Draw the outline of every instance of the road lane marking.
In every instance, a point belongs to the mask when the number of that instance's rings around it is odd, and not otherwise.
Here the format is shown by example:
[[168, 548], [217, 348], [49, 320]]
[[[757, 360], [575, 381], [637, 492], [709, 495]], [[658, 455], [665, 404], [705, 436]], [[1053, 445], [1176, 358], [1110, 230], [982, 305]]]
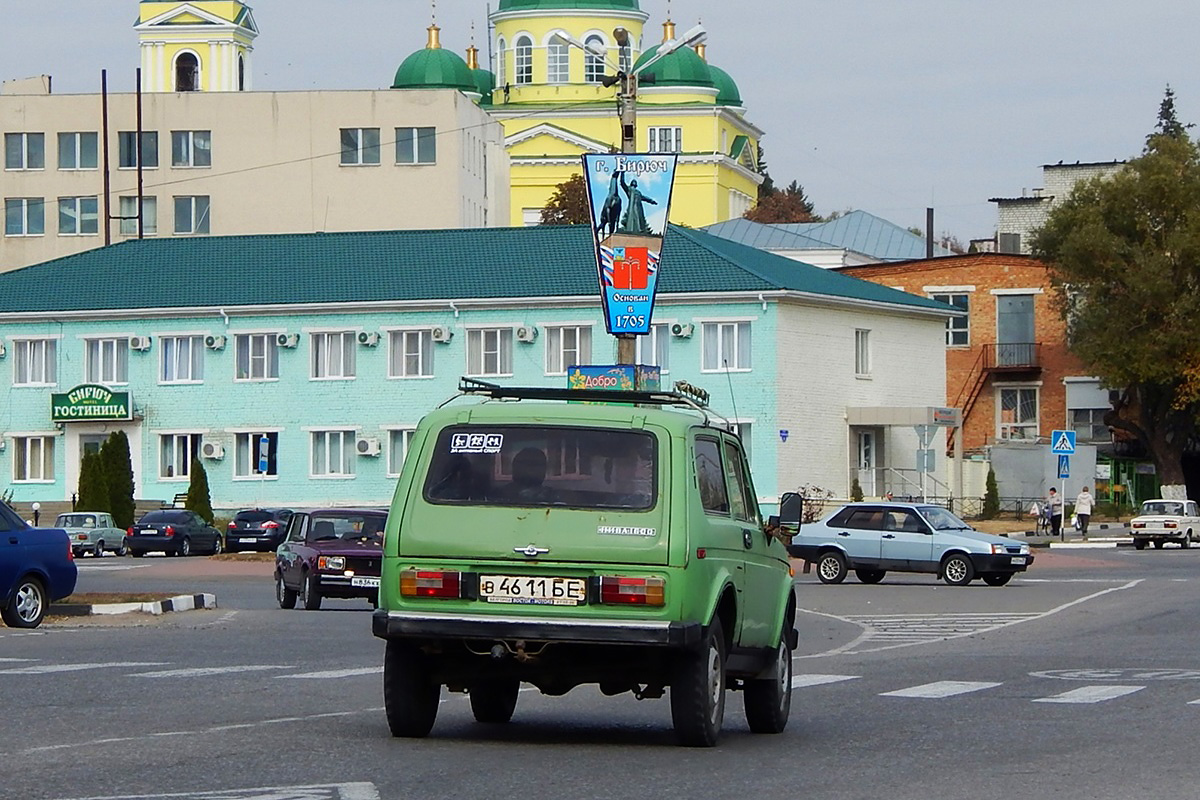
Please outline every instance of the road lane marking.
[[238, 666], [185, 668], [139, 673], [131, 673], [128, 677], [165, 678], [170, 678], [174, 677], [181, 678], [202, 677], [225, 674], [274, 670], [295, 669], [293, 665], [236, 665]]
[[931, 699], [937, 699], [979, 691], [996, 687], [1003, 684], [995, 682], [952, 681], [939, 681], [889, 692], [881, 693], [880, 696]]
[[99, 669], [161, 666], [170, 662], [106, 662], [102, 663], [50, 664], [0, 670], [0, 675], [39, 674], [44, 674], [70, 672]]
[[377, 787], [372, 782], [352, 782], [351, 783], [260, 787], [221, 790], [213, 789], [177, 793], [135, 794], [80, 798], [60, 798], [60, 800], [379, 800], [380, 796]]
[[828, 684], [857, 679], [862, 676], [850, 675], [816, 674], [803, 674], [799, 675], [794, 675], [792, 679], [791, 688], [795, 689]]
[[382, 666], [375, 667], [322, 671], [314, 672], [274, 676], [278, 679], [332, 679], [357, 676], [381, 674], [384, 671]]
[[1137, 692], [1145, 688], [1144, 686], [1114, 685], [1097, 685], [1084, 687], [1053, 696], [1032, 700], [1039, 703], [1089, 704], [1102, 702]]

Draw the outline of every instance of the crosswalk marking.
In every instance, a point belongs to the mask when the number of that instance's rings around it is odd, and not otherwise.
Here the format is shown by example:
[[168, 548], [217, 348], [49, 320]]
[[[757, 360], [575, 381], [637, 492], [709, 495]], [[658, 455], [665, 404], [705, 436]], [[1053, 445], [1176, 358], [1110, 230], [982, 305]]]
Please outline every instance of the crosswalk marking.
[[278, 679], [333, 679], [365, 675], [380, 674], [384, 671], [382, 666], [364, 668], [322, 671], [305, 673], [274, 676]]
[[238, 666], [188, 668], [137, 673], [131, 673], [130, 677], [143, 677], [156, 678], [177, 677], [181, 678], [200, 677], [231, 673], [240, 673], [261, 671], [293, 669], [293, 666], [285, 665], [236, 665]]
[[1120, 685], [1095, 685], [1083, 687], [1050, 697], [1036, 699], [1032, 702], [1047, 703], [1080, 704], [1098, 703], [1141, 691], [1145, 686]]
[[963, 637], [1040, 617], [1039, 613], [992, 612], [987, 613], [929, 614], [903, 615], [849, 615], [844, 619], [862, 626], [865, 631], [853, 647], [853, 652], [865, 652]]
[[1002, 683], [992, 682], [952, 681], [939, 681], [889, 692], [881, 693], [881, 696], [936, 699], [968, 693], [996, 687]]
[[102, 663], [48, 664], [0, 670], [0, 675], [37, 674], [48, 674], [112, 668], [120, 668], [160, 666], [169, 662], [104, 662]]
[[861, 676], [849, 675], [817, 674], [802, 674], [800, 675], [793, 675], [791, 686], [794, 689], [802, 688], [858, 679]]

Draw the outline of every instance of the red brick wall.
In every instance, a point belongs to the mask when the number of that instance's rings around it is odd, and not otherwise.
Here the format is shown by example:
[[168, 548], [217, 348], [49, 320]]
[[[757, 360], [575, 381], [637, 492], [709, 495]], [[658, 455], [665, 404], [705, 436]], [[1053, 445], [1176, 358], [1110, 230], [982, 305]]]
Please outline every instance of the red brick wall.
[[974, 287], [969, 296], [969, 346], [948, 347], [946, 351], [946, 405], [961, 407], [978, 374], [977, 363], [983, 350], [982, 345], [996, 343], [996, 296], [991, 293], [994, 289], [1041, 289], [1042, 293], [1034, 295], [1035, 342], [1040, 343], [1040, 371], [994, 374], [989, 377], [965, 421], [964, 447], [968, 450], [977, 449], [993, 441], [998, 434], [993, 383], [1021, 383], [1039, 381], [1039, 436], [1049, 437], [1051, 430], [1068, 428], [1063, 377], [1088, 375], [1080, 362], [1066, 348], [1065, 326], [1058, 311], [1046, 266], [1032, 257], [1010, 254], [985, 253], [839, 269], [842, 273], [924, 296], [932, 294], [923, 287]]

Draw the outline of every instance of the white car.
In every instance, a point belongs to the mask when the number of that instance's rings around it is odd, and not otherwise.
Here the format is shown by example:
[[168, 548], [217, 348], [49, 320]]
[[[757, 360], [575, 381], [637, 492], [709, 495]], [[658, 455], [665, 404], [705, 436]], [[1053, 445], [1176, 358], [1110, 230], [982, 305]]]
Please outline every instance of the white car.
[[65, 529], [69, 537], [73, 553], [77, 558], [87, 553], [99, 558], [107, 550], [123, 557], [128, 552], [124, 542], [126, 531], [115, 526], [110, 514], [103, 512], [71, 512], [58, 515], [54, 527]]
[[1156, 548], [1162, 548], [1166, 541], [1177, 542], [1183, 548], [1188, 548], [1200, 532], [1200, 516], [1196, 501], [1180, 500], [1154, 499], [1143, 502], [1140, 515], [1131, 520], [1130, 526], [1135, 548], [1139, 550], [1144, 549], [1148, 542], [1153, 542]]

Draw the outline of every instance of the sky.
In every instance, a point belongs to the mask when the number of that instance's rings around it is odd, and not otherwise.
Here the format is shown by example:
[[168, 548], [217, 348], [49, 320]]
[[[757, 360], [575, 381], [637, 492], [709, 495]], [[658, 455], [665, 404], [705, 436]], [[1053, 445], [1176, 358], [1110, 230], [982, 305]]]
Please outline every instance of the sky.
[[[750, 121], [766, 132], [762, 141], [770, 174], [778, 186], [798, 180], [820, 215], [859, 208], [905, 227], [925, 227], [926, 207], [935, 209], [934, 232], [967, 240], [993, 236], [997, 220], [992, 197], [1016, 197], [1041, 185], [1042, 164], [1123, 160], [1137, 155], [1153, 127], [1166, 85], [1173, 87], [1180, 121], [1200, 123], [1200, 79], [1194, 39], [1200, 28], [1200, 3], [1181, 0], [850, 0], [640, 0], [649, 17], [646, 43], [657, 42], [668, 7], [681, 32], [700, 20], [708, 31], [708, 59], [738, 81]], [[250, 0], [260, 31], [253, 60], [254, 88], [261, 90], [385, 88], [406, 55], [424, 46], [431, 11], [428, 0]], [[137, 64], [136, 0], [0, 0], [0, 80], [51, 74], [55, 93], [98, 92], [101, 69], [108, 69], [109, 91], [132, 91]], [[436, 12], [444, 46], [464, 52], [474, 23], [476, 44], [486, 54], [488, 0], [439, 0]]]

